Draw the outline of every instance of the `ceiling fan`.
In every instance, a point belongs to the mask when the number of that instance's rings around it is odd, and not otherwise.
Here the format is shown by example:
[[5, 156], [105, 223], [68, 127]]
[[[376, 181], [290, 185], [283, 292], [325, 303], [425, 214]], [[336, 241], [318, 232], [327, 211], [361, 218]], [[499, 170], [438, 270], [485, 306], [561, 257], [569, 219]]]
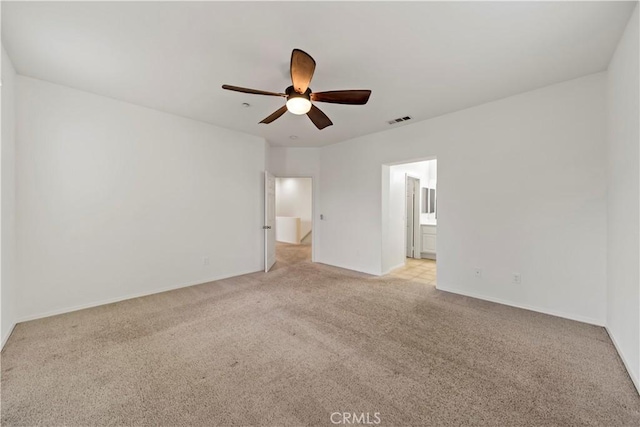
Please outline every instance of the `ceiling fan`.
[[264, 119], [260, 123], [268, 124], [274, 121], [284, 114], [287, 110], [296, 115], [306, 114], [318, 129], [323, 129], [333, 124], [329, 118], [310, 101], [357, 105], [363, 105], [367, 103], [372, 90], [344, 90], [321, 92], [312, 92], [309, 85], [315, 70], [316, 64], [314, 59], [305, 52], [299, 49], [293, 49], [291, 57], [290, 70], [292, 85], [287, 88], [283, 94], [228, 85], [222, 85], [223, 89], [252, 94], [283, 97], [287, 100], [285, 105]]

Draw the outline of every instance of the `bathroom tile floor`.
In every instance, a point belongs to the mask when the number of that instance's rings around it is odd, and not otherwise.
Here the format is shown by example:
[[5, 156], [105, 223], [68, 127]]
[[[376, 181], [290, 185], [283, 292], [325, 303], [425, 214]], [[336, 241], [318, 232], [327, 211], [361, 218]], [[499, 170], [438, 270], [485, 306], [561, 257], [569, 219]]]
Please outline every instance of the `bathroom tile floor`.
[[421, 259], [407, 258], [404, 266], [396, 269], [389, 273], [390, 276], [408, 280], [416, 281], [431, 285], [436, 287], [437, 274], [436, 261], [431, 259]]

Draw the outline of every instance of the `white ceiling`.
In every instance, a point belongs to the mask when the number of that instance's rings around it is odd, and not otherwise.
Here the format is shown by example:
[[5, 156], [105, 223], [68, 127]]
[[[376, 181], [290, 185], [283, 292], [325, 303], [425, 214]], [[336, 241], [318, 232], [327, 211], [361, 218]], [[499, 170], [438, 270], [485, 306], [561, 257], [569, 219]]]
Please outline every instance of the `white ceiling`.
[[[411, 115], [415, 122], [562, 81], [605, 70], [636, 2], [526, 2], [328, 3], [110, 2], [106, 3], [2, 2], [2, 41], [19, 74], [37, 78], [264, 137], [273, 145], [300, 146], [321, 146], [390, 128], [386, 120]], [[318, 64], [311, 86], [314, 91], [345, 89], [371, 89], [373, 93], [367, 106], [317, 104], [333, 121], [334, 125], [319, 132], [307, 117], [287, 114], [270, 125], [257, 123], [282, 105], [284, 99], [222, 91], [221, 84], [228, 84], [279, 92], [290, 86], [288, 64], [292, 48], [301, 48], [313, 56]], [[243, 101], [251, 104], [251, 108], [242, 108]]]

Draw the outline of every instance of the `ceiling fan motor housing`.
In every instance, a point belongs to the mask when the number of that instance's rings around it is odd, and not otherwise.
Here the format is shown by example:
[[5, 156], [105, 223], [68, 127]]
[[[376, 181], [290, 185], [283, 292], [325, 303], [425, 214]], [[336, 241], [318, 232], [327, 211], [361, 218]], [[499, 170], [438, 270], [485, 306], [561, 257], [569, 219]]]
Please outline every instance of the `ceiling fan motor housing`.
[[294, 86], [289, 86], [285, 91], [287, 98], [288, 99], [296, 97], [300, 97], [305, 98], [310, 101], [310, 96], [312, 92], [310, 87], [305, 92], [301, 94], [295, 91], [293, 87]]

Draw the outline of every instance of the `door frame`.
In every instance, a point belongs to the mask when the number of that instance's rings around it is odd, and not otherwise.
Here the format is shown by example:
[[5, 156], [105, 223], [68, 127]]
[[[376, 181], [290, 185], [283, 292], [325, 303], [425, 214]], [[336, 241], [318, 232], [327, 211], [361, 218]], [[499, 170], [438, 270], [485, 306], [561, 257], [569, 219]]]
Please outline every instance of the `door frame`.
[[[413, 212], [414, 216], [413, 227], [413, 238], [414, 244], [411, 258], [417, 259], [421, 259], [421, 238], [420, 229], [421, 231], [420, 216], [421, 211], [420, 200], [421, 182], [420, 178], [407, 173], [405, 175], [405, 192], [404, 209], [405, 213], [404, 217], [405, 223], [405, 231], [404, 235], [405, 247], [405, 253], [406, 255], [407, 239], [407, 231], [408, 213], [406, 199], [409, 183], [412, 181], [417, 181], [417, 191], [414, 190], [414, 207]], [[406, 258], [409, 256], [405, 256], [405, 264], [406, 262]], [[417, 198], [418, 202], [415, 204]]]
[[[276, 177], [268, 171], [265, 170], [264, 174], [264, 190], [263, 194], [264, 206], [264, 217], [263, 221], [264, 239], [264, 272], [267, 273], [276, 262], [275, 232], [276, 222]], [[272, 179], [273, 183], [273, 221], [270, 225], [269, 216], [269, 183]], [[270, 233], [272, 235], [273, 243], [273, 262], [270, 263], [269, 253], [271, 239], [269, 237]]]
[[[284, 175], [274, 174], [275, 179], [282, 178], [306, 178], [311, 179], [312, 183], [312, 195], [311, 199], [312, 207], [312, 240], [311, 247], [312, 251], [311, 261], [316, 263], [316, 240], [318, 235], [316, 227], [317, 226], [316, 215], [316, 196], [317, 192], [316, 187], [316, 177], [309, 175]], [[277, 203], [277, 185], [276, 187], [276, 205]]]
[[[395, 240], [398, 235], [396, 226], [390, 226], [395, 223], [397, 217], [391, 216], [395, 205], [389, 197], [393, 194], [390, 189], [394, 186], [393, 181], [392, 167], [409, 163], [413, 163], [432, 160], [438, 160], [438, 179], [439, 183], [443, 183], [442, 176], [442, 171], [446, 170], [446, 166], [436, 153], [431, 155], [400, 158], [401, 159], [390, 161], [382, 161], [380, 165], [381, 188], [380, 191], [380, 216], [381, 218], [379, 230], [381, 234], [380, 257], [382, 261], [381, 264], [380, 274], [387, 274], [394, 269], [405, 265], [406, 261], [406, 244], [400, 249], [400, 242]], [[440, 184], [438, 187], [438, 199], [443, 193], [443, 188]], [[402, 236], [406, 236], [406, 230], [402, 230]], [[401, 214], [397, 212], [398, 217]]]

